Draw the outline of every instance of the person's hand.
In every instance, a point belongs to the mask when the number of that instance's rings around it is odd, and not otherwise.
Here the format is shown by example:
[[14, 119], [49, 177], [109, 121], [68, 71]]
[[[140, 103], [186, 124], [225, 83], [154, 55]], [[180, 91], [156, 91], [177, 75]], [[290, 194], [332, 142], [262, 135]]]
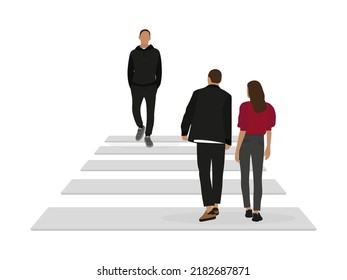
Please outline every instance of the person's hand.
[[235, 152], [235, 161], [239, 163], [240, 163], [239, 155], [239, 151], [237, 149]]
[[229, 150], [230, 149], [230, 145], [226, 144], [225, 145], [225, 150]]
[[186, 135], [184, 136], [182, 136], [182, 140], [187, 141], [188, 140], [188, 136]]
[[267, 147], [265, 150], [264, 155], [266, 161], [270, 156], [271, 152], [270, 147]]

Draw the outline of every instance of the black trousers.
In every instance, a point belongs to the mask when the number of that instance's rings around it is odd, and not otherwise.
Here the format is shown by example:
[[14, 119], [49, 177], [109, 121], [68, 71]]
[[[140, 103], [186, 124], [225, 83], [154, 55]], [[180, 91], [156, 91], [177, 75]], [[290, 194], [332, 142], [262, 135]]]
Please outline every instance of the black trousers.
[[254, 210], [260, 211], [261, 207], [262, 191], [262, 174], [263, 170], [264, 148], [264, 135], [248, 135], [246, 134], [244, 139], [240, 148], [240, 154], [239, 154], [241, 174], [241, 186], [244, 204], [245, 208], [251, 208], [250, 201], [249, 181], [250, 165], [250, 158], [252, 158], [253, 177], [254, 187], [254, 193], [253, 197], [254, 203]]
[[[216, 202], [218, 205], [221, 201], [223, 178], [225, 155], [225, 145], [223, 144], [197, 143], [197, 158], [201, 188], [204, 206], [213, 206]], [[210, 179], [211, 162], [212, 164], [212, 184]]]
[[143, 123], [141, 115], [141, 107], [143, 99], [147, 100], [146, 101], [147, 117], [146, 129], [146, 133], [145, 131], [146, 136], [150, 136], [152, 133], [154, 122], [155, 103], [156, 99], [157, 85], [143, 86], [131, 85], [132, 101], [132, 110], [135, 121], [138, 127], [142, 127]]

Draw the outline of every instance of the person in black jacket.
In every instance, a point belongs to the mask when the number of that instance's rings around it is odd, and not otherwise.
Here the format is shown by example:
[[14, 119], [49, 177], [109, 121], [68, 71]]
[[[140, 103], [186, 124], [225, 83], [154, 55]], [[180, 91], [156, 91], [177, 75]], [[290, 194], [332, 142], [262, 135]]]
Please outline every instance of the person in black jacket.
[[[215, 219], [219, 212], [218, 206], [221, 200], [224, 166], [225, 156], [225, 150], [229, 149], [231, 145], [231, 106], [232, 100], [231, 95], [219, 87], [222, 76], [221, 71], [214, 69], [208, 73], [208, 86], [194, 92], [188, 105], [181, 124], [182, 139], [197, 143], [197, 157], [203, 202], [206, 210], [198, 221], [205, 221]], [[211, 182], [210, 173], [211, 161], [212, 163], [213, 174], [212, 185]]]
[[[160, 52], [151, 45], [148, 44], [151, 38], [150, 31], [146, 29], [142, 29], [140, 32], [139, 38], [142, 43], [138, 46], [130, 53], [128, 67], [128, 82], [131, 89], [132, 97], [132, 109], [134, 118], [138, 128], [138, 130], [135, 138], [138, 142], [146, 133], [145, 142], [147, 147], [152, 147], [153, 143], [150, 137], [152, 133], [154, 122], [154, 116], [156, 96], [157, 91], [161, 83], [162, 71], [161, 59]], [[141, 116], [141, 105], [144, 97], [146, 101], [147, 115], [147, 121], [146, 128], [143, 124]]]

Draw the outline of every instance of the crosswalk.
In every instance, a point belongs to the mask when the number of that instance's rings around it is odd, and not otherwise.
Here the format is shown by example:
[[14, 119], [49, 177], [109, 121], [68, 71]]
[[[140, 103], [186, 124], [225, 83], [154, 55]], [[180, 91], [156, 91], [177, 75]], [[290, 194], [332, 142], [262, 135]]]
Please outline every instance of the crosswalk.
[[[148, 194], [155, 195], [187, 195], [191, 194], [200, 195], [200, 183], [199, 179], [130, 179], [73, 179], [62, 192], [62, 194], [75, 194], [84, 195], [88, 194], [101, 195], [118, 195], [139, 194], [144, 195]], [[275, 179], [265, 179], [263, 182], [263, 193], [269, 195], [284, 195], [285, 192]], [[240, 183], [240, 179], [225, 179], [224, 181], [223, 194], [237, 195], [241, 195]], [[253, 183], [251, 180], [250, 188], [250, 192], [253, 193]]]
[[[151, 136], [151, 138], [153, 141], [154, 142], [165, 142], [176, 143], [174, 142], [182, 143], [182, 140], [180, 136], [157, 136], [153, 135], [155, 136]], [[109, 136], [105, 141], [105, 142], [112, 143], [120, 143], [125, 142], [130, 143], [135, 141], [134, 136], [120, 136], [116, 135], [118, 136]], [[237, 136], [233, 136], [232, 139], [233, 142], [237, 142]]]
[[[140, 146], [102, 146], [94, 153], [97, 155], [192, 155], [196, 154], [196, 147], [192, 146], [155, 146], [150, 149], [145, 149]], [[234, 146], [227, 150], [225, 154], [235, 154], [235, 148]]]
[[[172, 159], [176, 155], [182, 155], [187, 156], [196, 154], [196, 147], [182, 142], [181, 138], [176, 136], [157, 136], [152, 138], [156, 145], [152, 148], [147, 148], [143, 145], [138, 146], [133, 136], [108, 136], [103, 146], [99, 147], [95, 153], [96, 158], [100, 157], [103, 159], [88, 160], [81, 169], [81, 173], [97, 174], [93, 171], [104, 174], [111, 172], [116, 178], [102, 178], [72, 179], [62, 191], [62, 195], [200, 195], [200, 184], [196, 159]], [[315, 230], [314, 226], [299, 208], [293, 207], [272, 207], [262, 209], [263, 221], [259, 223], [255, 223], [244, 217], [244, 208], [221, 207], [221, 213], [216, 220], [205, 223], [199, 223], [198, 218], [204, 208], [170, 207], [150, 207], [49, 207], [33, 226], [31, 230]], [[156, 178], [144, 179], [134, 178], [134, 172], [152, 172], [156, 174], [163, 171], [168, 172], [178, 171], [183, 172], [188, 171], [196, 173], [195, 179], [179, 178]], [[286, 195], [285, 191], [275, 179], [263, 179], [263, 195]], [[225, 178], [223, 184], [223, 195], [241, 195], [240, 179]], [[239, 164], [227, 156], [224, 169], [228, 172], [239, 172]], [[114, 155], [123, 157], [130, 156], [155, 156], [149, 159], [113, 159]], [[131, 171], [126, 178], [117, 178], [118, 171]], [[155, 158], [157, 155], [169, 157], [166, 159]], [[233, 154], [235, 148], [228, 150], [228, 154]], [[253, 186], [252, 181], [250, 185], [253, 194]], [[112, 157], [112, 159], [104, 159], [108, 156]], [[234, 135], [233, 141], [237, 140]]]
[[244, 210], [241, 208], [224, 208], [218, 218], [212, 222], [200, 223], [196, 220], [201, 214], [201, 208], [191, 208], [181, 207], [177, 208], [169, 207], [110, 208], [102, 207], [88, 208], [84, 207], [74, 208], [66, 207], [64, 208], [48, 208], [36, 224], [34, 225], [33, 230], [279, 230], [313, 230], [314, 228], [299, 208], [262, 208], [262, 215], [267, 218], [259, 223], [255, 223], [244, 217]]
[[[196, 160], [88, 160], [86, 164], [82, 167], [81, 171], [198, 171], [198, 168]], [[230, 170], [235, 171], [240, 170], [239, 164], [235, 161], [229, 160], [225, 160], [224, 170]]]

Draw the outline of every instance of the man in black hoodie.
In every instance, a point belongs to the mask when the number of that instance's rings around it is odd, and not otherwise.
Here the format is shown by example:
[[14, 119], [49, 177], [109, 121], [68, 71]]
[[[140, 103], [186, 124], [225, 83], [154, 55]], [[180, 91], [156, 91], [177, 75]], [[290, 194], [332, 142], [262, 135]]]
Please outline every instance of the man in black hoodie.
[[[138, 128], [138, 130], [135, 138], [138, 142], [146, 133], [145, 142], [147, 147], [152, 147], [153, 143], [150, 137], [151, 136], [154, 123], [154, 117], [156, 94], [161, 82], [162, 73], [162, 69], [160, 52], [151, 45], [148, 44], [151, 38], [149, 29], [142, 29], [139, 36], [141, 44], [133, 50], [130, 54], [128, 66], [128, 82], [131, 89], [132, 97], [132, 109], [134, 118]], [[143, 124], [141, 116], [141, 105], [144, 97], [146, 101], [147, 117], [146, 128]]]
[[[199, 220], [201, 222], [215, 219], [219, 212], [218, 204], [220, 204], [221, 199], [223, 178], [225, 155], [225, 150], [229, 149], [231, 145], [231, 104], [232, 100], [231, 95], [219, 87], [222, 76], [221, 71], [214, 69], [208, 73], [208, 86], [194, 92], [188, 105], [181, 125], [182, 134], [182, 139], [197, 143], [197, 157], [203, 202], [206, 210]], [[213, 177], [211, 182], [210, 174], [211, 162], [212, 166]], [[189, 139], [188, 135], [189, 130]]]

